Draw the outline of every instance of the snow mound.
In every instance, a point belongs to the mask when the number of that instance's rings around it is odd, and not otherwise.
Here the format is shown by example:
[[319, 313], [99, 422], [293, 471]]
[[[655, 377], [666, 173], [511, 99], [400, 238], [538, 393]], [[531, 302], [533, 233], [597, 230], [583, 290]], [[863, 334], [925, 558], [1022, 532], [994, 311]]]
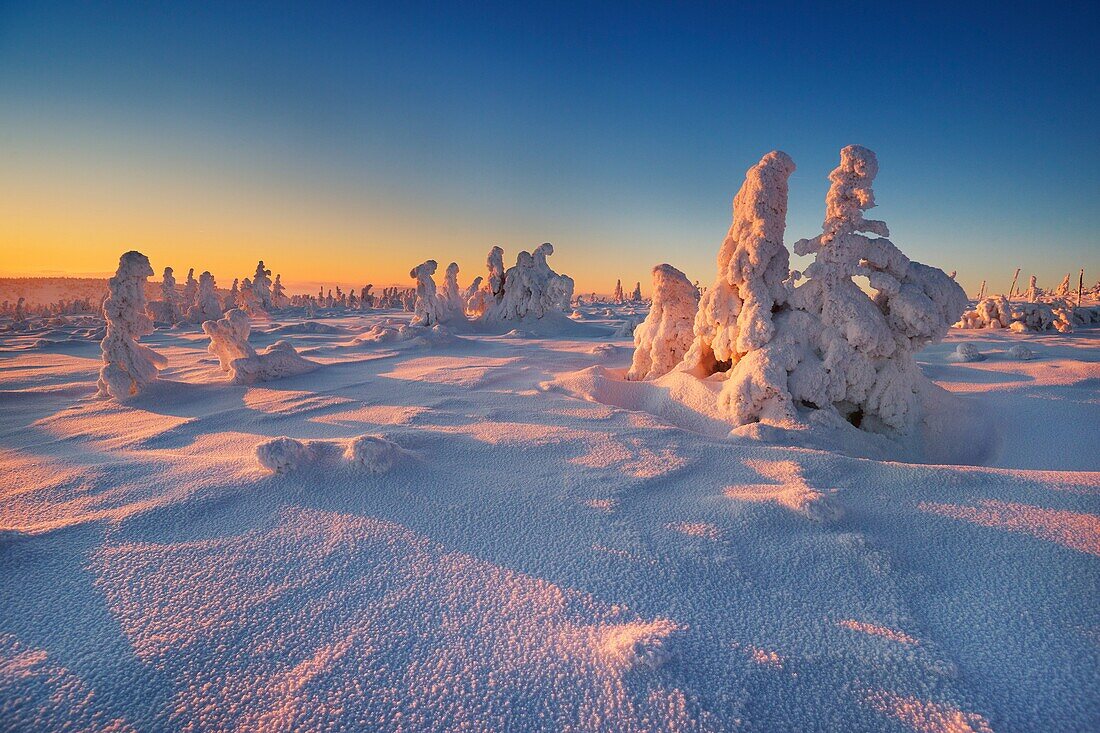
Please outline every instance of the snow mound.
[[1035, 355], [1033, 351], [1027, 346], [1023, 344], [1016, 344], [1008, 350], [1008, 353], [1011, 358], [1018, 361], [1026, 361], [1034, 359]]
[[210, 338], [209, 352], [218, 357], [221, 369], [230, 373], [230, 381], [235, 384], [249, 384], [303, 374], [315, 369], [320, 365], [302, 357], [288, 341], [280, 340], [270, 346], [263, 352], [256, 352], [248, 341], [250, 322], [248, 314], [239, 309], [232, 309], [221, 319], [216, 321], [208, 320], [202, 324], [203, 330]]
[[377, 435], [362, 435], [348, 440], [300, 440], [283, 436], [267, 440], [257, 445], [256, 456], [261, 466], [273, 473], [281, 474], [313, 467], [330, 467], [343, 465], [365, 470], [373, 474], [383, 474], [395, 467], [408, 453], [395, 443]]
[[967, 342], [963, 342], [958, 345], [953, 353], [948, 356], [948, 361], [961, 362], [973, 362], [985, 360], [985, 357], [973, 343]]
[[610, 626], [603, 629], [599, 647], [602, 654], [612, 666], [625, 670], [638, 669], [656, 670], [667, 663], [673, 656], [669, 641], [670, 636], [684, 627], [666, 619], [657, 619], [653, 621], [638, 621]]

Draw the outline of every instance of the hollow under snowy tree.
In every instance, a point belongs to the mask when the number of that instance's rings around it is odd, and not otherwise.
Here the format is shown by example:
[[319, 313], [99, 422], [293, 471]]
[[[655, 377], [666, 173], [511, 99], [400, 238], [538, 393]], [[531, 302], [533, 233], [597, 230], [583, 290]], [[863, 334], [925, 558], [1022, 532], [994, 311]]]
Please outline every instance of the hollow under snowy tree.
[[230, 373], [230, 381], [235, 384], [249, 384], [302, 374], [316, 369], [320, 364], [301, 357], [291, 344], [286, 340], [277, 341], [262, 352], [257, 352], [248, 341], [250, 330], [250, 319], [247, 313], [240, 309], [232, 309], [220, 320], [208, 320], [202, 324], [203, 331], [210, 337], [209, 352], [218, 357], [221, 369]]
[[138, 339], [153, 332], [153, 322], [146, 313], [145, 283], [153, 272], [147, 257], [136, 251], [128, 251], [121, 256], [116, 274], [108, 281], [109, 294], [103, 304], [103, 312], [106, 323], [106, 335], [101, 344], [103, 366], [100, 371], [98, 382], [98, 396], [124, 401], [139, 394], [145, 387], [157, 380], [159, 371], [167, 362], [166, 358], [149, 348], [138, 343]]
[[415, 301], [413, 305], [413, 317], [410, 325], [419, 326], [434, 326], [443, 322], [447, 316], [436, 287], [433, 276], [439, 266], [435, 260], [429, 260], [413, 268], [410, 272], [410, 277], [416, 280]]
[[635, 349], [631, 366], [626, 379], [636, 381], [656, 378], [669, 372], [681, 362], [693, 340], [693, 323], [698, 307], [699, 296], [697, 290], [683, 273], [669, 264], [661, 264], [653, 268], [653, 293], [651, 309], [643, 322], [634, 329]]

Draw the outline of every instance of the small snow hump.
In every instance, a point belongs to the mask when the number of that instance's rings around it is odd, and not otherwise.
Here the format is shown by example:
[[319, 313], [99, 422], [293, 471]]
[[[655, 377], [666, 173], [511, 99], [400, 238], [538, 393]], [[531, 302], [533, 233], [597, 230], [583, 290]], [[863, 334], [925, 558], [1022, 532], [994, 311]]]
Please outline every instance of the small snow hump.
[[317, 467], [332, 468], [343, 466], [356, 469], [364, 469], [371, 474], [383, 474], [394, 468], [409, 453], [395, 443], [381, 436], [373, 435], [362, 435], [348, 440], [300, 440], [284, 436], [262, 441], [256, 448], [256, 457], [261, 466], [273, 473], [280, 474]]
[[1023, 344], [1017, 344], [1009, 349], [1008, 353], [1011, 358], [1018, 361], [1025, 361], [1032, 360], [1035, 356], [1034, 352], [1027, 346]]
[[948, 356], [950, 361], [959, 362], [974, 362], [983, 360], [986, 358], [972, 342], [964, 342], [957, 345], [955, 352]]
[[608, 661], [614, 666], [623, 670], [640, 669], [655, 670], [667, 663], [673, 656], [668, 637], [683, 627], [668, 619], [657, 619], [651, 622], [637, 621], [604, 628], [600, 642], [600, 650]]

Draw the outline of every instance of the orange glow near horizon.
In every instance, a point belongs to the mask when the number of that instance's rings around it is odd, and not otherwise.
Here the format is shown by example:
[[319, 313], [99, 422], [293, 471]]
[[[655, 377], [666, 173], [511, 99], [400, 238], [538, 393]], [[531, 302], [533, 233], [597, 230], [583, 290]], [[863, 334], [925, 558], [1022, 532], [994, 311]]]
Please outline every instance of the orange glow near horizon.
[[[567, 244], [537, 233], [552, 228], [522, 221], [518, 214], [499, 223], [457, 204], [434, 201], [430, 191], [413, 207], [399, 185], [372, 185], [293, 166], [294, 161], [259, 160], [239, 151], [227, 152], [223, 160], [211, 149], [189, 155], [150, 149], [135, 141], [136, 150], [112, 149], [78, 140], [51, 147], [56, 138], [48, 134], [41, 144], [16, 150], [0, 181], [0, 277], [106, 277], [114, 272], [121, 254], [133, 248], [149, 256], [158, 280], [165, 266], [171, 266], [180, 282], [189, 268], [212, 271], [220, 288], [253, 273], [260, 259], [294, 292], [311, 292], [319, 284], [346, 287], [412, 285], [409, 268], [429, 258], [440, 263], [439, 281], [448, 262], [459, 262], [461, 284], [486, 275], [485, 258], [492, 245], [503, 246], [508, 266], [522, 249], [531, 250], [545, 240], [556, 243], [550, 266], [575, 278], [578, 293], [610, 293], [618, 277], [629, 290], [638, 279], [647, 293], [649, 267], [637, 262], [615, 264], [612, 252], [592, 246], [606, 237], [596, 229], [583, 242], [570, 230]], [[577, 221], [576, 232], [589, 228]]]

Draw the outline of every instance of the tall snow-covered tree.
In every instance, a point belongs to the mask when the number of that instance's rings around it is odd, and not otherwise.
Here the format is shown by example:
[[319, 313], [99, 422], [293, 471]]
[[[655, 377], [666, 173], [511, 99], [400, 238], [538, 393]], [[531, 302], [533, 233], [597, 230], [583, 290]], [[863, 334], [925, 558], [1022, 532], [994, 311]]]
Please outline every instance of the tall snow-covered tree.
[[122, 254], [116, 274], [108, 281], [108, 296], [103, 304], [103, 312], [106, 322], [106, 335], [101, 344], [103, 365], [98, 380], [98, 395], [122, 401], [132, 398], [158, 379], [159, 370], [167, 363], [166, 358], [149, 348], [138, 343], [138, 339], [153, 332], [153, 322], [146, 313], [145, 283], [154, 273], [146, 256], [135, 250]]

